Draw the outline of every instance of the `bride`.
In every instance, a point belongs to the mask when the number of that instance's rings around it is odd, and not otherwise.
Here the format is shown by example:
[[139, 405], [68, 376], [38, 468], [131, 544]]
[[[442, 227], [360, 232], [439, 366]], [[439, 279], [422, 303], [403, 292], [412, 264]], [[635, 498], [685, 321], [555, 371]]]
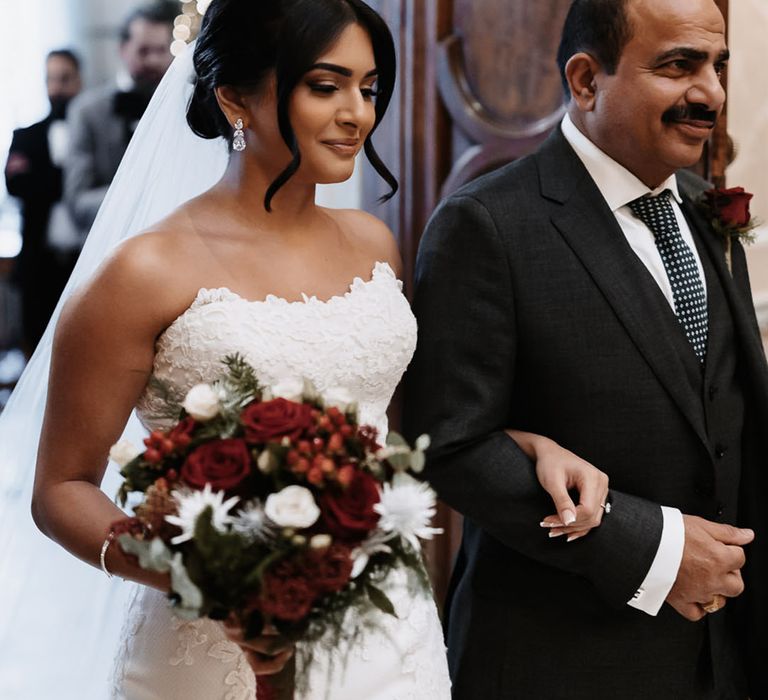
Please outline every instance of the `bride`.
[[[268, 385], [287, 375], [307, 377], [320, 389], [344, 385], [360, 403], [361, 419], [386, 433], [386, 408], [416, 346], [416, 325], [398, 281], [402, 266], [396, 243], [384, 223], [361, 211], [326, 209], [315, 205], [315, 185], [349, 179], [361, 148], [394, 193], [397, 184], [372, 147], [370, 136], [384, 115], [396, 77], [392, 37], [381, 18], [361, 0], [213, 0], [206, 14], [190, 67], [189, 55], [180, 57], [165, 79], [139, 129], [94, 228], [73, 283], [86, 279], [63, 305], [54, 340], [47, 402], [39, 449], [32, 509], [38, 527], [70, 552], [107, 573], [144, 584], [130, 606], [114, 676], [113, 697], [134, 700], [252, 700], [256, 696], [254, 674], [275, 673], [293, 653], [292, 648], [275, 649], [268, 630], [253, 640], [210, 619], [184, 623], [173, 616], [164, 594], [170, 586], [167, 577], [142, 570], [104, 537], [122, 513], [100, 489], [110, 447], [120, 436], [133, 409], [147, 429], [166, 426], [161, 384], [178, 398], [196, 383], [216, 379], [222, 356], [240, 351]], [[309, 698], [388, 700], [450, 698], [450, 686], [438, 613], [433, 600], [410, 596], [404, 578], [396, 574], [386, 583], [398, 619], [372, 612], [370, 620], [348, 620], [368, 630], [353, 650], [336, 649], [340, 664], [319, 650], [311, 665]], [[599, 521], [608, 481], [599, 471], [540, 436], [510, 432], [536, 463], [538, 478], [554, 498], [559, 515], [546, 518], [552, 533], [582, 536]], [[182, 201], [183, 205], [152, 226], [149, 216]], [[97, 267], [94, 259], [114, 239], [125, 238]], [[213, 150], [197, 137], [230, 144], [229, 154]], [[194, 134], [184, 132], [178, 116], [189, 101], [185, 117]], [[575, 507], [566, 492], [576, 487], [582, 502]], [[217, 180], [200, 195], [199, 184]]]

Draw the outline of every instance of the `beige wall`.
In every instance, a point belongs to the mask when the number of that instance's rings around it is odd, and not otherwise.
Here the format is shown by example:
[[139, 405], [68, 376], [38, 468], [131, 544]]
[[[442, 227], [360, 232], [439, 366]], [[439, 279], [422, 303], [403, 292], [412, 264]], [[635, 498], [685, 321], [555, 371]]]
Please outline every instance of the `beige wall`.
[[728, 119], [729, 131], [735, 142], [738, 150], [737, 158], [727, 171], [728, 186], [742, 186], [755, 194], [751, 212], [762, 221], [758, 242], [747, 249], [756, 305], [764, 328], [768, 329], [768, 57], [765, 50], [768, 33], [768, 0], [730, 0], [730, 35], [729, 40], [732, 56], [728, 75], [729, 87]]

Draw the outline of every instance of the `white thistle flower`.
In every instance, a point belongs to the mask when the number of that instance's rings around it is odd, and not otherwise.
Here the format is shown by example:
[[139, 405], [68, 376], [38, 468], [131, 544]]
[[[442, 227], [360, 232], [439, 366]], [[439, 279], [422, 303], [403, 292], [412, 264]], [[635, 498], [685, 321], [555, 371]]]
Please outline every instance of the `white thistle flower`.
[[210, 483], [206, 484], [203, 490], [176, 491], [172, 494], [178, 505], [178, 515], [166, 515], [166, 521], [181, 528], [183, 533], [171, 539], [171, 544], [178, 544], [193, 539], [195, 527], [198, 518], [209, 506], [212, 510], [211, 521], [214, 528], [221, 533], [225, 532], [232, 519], [228, 511], [240, 500], [237, 496], [224, 501], [225, 491], [220, 491], [213, 495]]
[[422, 435], [418, 437], [415, 443], [415, 449], [423, 452], [427, 450], [431, 444], [431, 440], [430, 436], [426, 434], [422, 434]]
[[442, 528], [433, 528], [429, 524], [436, 511], [436, 495], [429, 485], [401, 472], [395, 475], [391, 484], [385, 483], [381, 493], [380, 502], [374, 505], [374, 510], [380, 514], [379, 528], [384, 531], [394, 533], [405, 539], [419, 552], [420, 548], [419, 539], [431, 539], [433, 535], [442, 533]]
[[232, 530], [251, 542], [265, 542], [271, 539], [276, 534], [266, 517], [262, 503], [258, 499], [247, 503], [231, 520]]
[[387, 553], [392, 553], [391, 547], [386, 544], [387, 540], [392, 539], [394, 534], [377, 530], [372, 535], [353, 550], [350, 555], [353, 561], [353, 567], [351, 573], [351, 578], [355, 579], [363, 572], [367, 565], [371, 556], [380, 552]]

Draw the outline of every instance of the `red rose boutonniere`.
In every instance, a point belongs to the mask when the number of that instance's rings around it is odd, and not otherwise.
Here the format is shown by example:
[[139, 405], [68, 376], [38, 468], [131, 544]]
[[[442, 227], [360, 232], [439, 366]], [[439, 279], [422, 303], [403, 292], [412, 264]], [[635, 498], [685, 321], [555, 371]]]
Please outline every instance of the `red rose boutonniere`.
[[745, 191], [743, 187], [715, 188], [705, 191], [701, 203], [703, 208], [709, 219], [715, 233], [722, 237], [725, 247], [725, 252], [729, 270], [731, 270], [731, 252], [732, 242], [734, 237], [744, 244], [750, 244], [754, 242], [756, 237], [753, 231], [759, 223], [750, 215], [750, 201], [754, 195]]

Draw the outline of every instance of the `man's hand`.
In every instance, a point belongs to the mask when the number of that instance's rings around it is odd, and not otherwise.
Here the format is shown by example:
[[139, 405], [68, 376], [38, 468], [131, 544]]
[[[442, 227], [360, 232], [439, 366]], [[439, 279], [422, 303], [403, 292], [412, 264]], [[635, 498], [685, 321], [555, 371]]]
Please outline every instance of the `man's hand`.
[[702, 607], [713, 600], [716, 596], [737, 597], [744, 591], [744, 585], [740, 571], [746, 560], [743, 548], [754, 539], [753, 531], [728, 525], [715, 523], [696, 516], [683, 515], [685, 538], [683, 556], [676, 580], [666, 600], [676, 611], [688, 620], [697, 621], [703, 618], [706, 613]]

